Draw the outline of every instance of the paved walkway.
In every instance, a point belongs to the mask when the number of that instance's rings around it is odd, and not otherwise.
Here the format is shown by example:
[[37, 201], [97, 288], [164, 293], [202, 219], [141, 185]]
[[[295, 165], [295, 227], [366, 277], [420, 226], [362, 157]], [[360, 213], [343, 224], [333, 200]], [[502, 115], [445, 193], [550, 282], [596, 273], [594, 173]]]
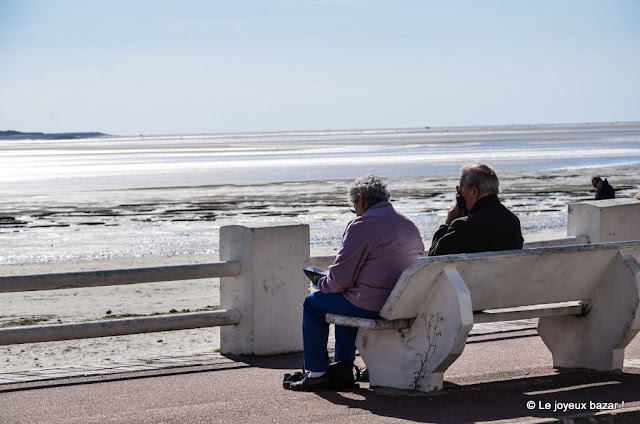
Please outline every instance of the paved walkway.
[[[106, 362], [95, 364], [72, 365], [59, 367], [32, 369], [18, 372], [0, 373], [0, 385], [80, 377], [94, 376], [133, 372], [199, 366], [215, 365], [228, 360], [219, 354], [213, 353], [202, 353], [196, 355], [164, 357], [111, 362]], [[488, 334], [504, 334], [515, 331], [536, 329], [537, 319], [483, 324], [475, 325], [470, 335], [472, 341], [474, 336]], [[333, 339], [328, 342], [333, 346]]]
[[[529, 321], [501, 326], [476, 326], [462, 355], [445, 374], [444, 391], [428, 395], [385, 389], [372, 389], [364, 382], [359, 389], [341, 392], [297, 393], [281, 389], [282, 374], [299, 369], [302, 359], [300, 354], [265, 357], [227, 357], [217, 354], [207, 354], [178, 358], [161, 358], [123, 363], [60, 368], [0, 375], [0, 423], [205, 423], [316, 423], [364, 422], [368, 424], [412, 422], [438, 423], [505, 422], [556, 422], [560, 419], [570, 422], [640, 422], [640, 338], [634, 339], [627, 349], [624, 373], [610, 373], [552, 369], [549, 353]], [[7, 380], [21, 374], [24, 379]], [[608, 405], [616, 409], [604, 410]]]

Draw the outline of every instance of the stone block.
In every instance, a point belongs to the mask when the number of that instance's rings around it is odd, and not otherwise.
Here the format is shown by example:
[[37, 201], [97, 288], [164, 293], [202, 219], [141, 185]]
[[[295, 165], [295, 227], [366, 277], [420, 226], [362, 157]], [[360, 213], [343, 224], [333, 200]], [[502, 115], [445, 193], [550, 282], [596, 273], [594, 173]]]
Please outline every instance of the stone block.
[[242, 354], [269, 355], [302, 351], [302, 310], [301, 305], [307, 293], [308, 281], [302, 270], [309, 265], [310, 247], [309, 225], [299, 225], [268, 227], [247, 227], [234, 225], [222, 227], [220, 231], [220, 261], [240, 261], [243, 270], [239, 276], [221, 278], [220, 291], [220, 303], [222, 309], [237, 309], [243, 314], [239, 325], [220, 327], [220, 346], [222, 354]]

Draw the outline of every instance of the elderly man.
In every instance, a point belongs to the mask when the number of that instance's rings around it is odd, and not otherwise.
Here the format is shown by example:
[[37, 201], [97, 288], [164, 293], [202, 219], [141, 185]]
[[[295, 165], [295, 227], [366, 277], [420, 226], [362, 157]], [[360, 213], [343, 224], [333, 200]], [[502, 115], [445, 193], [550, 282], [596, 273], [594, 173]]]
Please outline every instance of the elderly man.
[[[408, 218], [395, 210], [389, 201], [390, 194], [385, 184], [377, 176], [369, 175], [355, 181], [349, 190], [350, 199], [357, 217], [348, 224], [343, 235], [342, 245], [334, 262], [329, 268], [328, 275], [320, 279], [317, 284], [319, 290], [307, 296], [304, 302], [303, 317], [304, 367], [308, 372], [302, 380], [291, 384], [290, 390], [309, 391], [328, 389], [330, 384], [327, 373], [329, 362], [327, 348], [329, 325], [325, 321], [325, 314], [330, 313], [366, 318], [379, 318], [379, 313], [403, 270], [424, 255], [424, 246], [418, 229]], [[342, 326], [335, 326], [335, 360], [352, 364], [355, 359], [357, 328]]]
[[430, 256], [460, 253], [465, 253], [519, 249], [523, 247], [523, 239], [519, 219], [501, 203], [497, 195], [499, 191], [499, 181], [494, 169], [482, 163], [473, 163], [463, 166], [456, 197], [458, 203], [449, 211], [445, 224], [440, 227], [433, 236], [432, 245], [429, 250]]

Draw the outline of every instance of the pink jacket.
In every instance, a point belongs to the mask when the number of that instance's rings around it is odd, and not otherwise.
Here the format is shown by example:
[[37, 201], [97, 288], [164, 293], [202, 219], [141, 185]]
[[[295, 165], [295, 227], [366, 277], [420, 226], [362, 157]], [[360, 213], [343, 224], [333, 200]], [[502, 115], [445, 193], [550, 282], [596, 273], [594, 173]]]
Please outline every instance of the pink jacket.
[[321, 278], [318, 283], [319, 290], [325, 293], [342, 293], [349, 302], [358, 307], [372, 311], [380, 311], [403, 270], [424, 255], [424, 246], [418, 229], [407, 217], [396, 211], [388, 200], [371, 206], [363, 215], [352, 220], [345, 229], [341, 248], [333, 264], [329, 268], [328, 276]]

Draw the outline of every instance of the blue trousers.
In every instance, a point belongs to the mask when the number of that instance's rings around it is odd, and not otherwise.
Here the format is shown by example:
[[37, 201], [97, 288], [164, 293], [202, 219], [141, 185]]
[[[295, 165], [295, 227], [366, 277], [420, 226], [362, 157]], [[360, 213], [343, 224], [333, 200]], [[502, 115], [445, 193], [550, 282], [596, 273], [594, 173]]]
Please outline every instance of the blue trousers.
[[[330, 313], [365, 318], [375, 319], [379, 318], [379, 313], [360, 308], [352, 304], [340, 293], [326, 294], [318, 291], [308, 295], [303, 304], [303, 331], [304, 353], [304, 366], [307, 371], [323, 372], [328, 370], [329, 362], [327, 347], [329, 332], [329, 324], [325, 322], [325, 314]], [[351, 363], [355, 361], [355, 344], [358, 328], [335, 325], [335, 360]]]

